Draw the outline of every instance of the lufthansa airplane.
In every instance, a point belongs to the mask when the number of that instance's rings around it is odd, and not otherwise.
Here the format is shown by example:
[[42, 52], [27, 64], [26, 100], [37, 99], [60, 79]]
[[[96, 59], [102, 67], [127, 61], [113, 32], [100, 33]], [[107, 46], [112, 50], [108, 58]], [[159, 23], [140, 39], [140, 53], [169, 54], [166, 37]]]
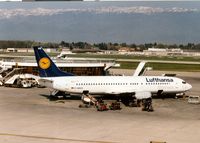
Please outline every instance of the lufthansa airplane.
[[150, 98], [152, 94], [175, 93], [182, 93], [189, 90], [193, 87], [185, 81], [179, 78], [174, 77], [156, 76], [76, 76], [70, 73], [64, 72], [59, 69], [44, 51], [41, 47], [34, 47], [35, 56], [36, 58], [39, 70], [39, 74], [41, 78], [38, 80], [39, 84], [53, 89], [56, 91], [61, 91], [66, 92], [72, 94], [84, 94], [96, 95], [94, 94], [101, 95], [107, 95], [105, 94], [114, 95], [133, 95], [137, 99], [145, 99]]

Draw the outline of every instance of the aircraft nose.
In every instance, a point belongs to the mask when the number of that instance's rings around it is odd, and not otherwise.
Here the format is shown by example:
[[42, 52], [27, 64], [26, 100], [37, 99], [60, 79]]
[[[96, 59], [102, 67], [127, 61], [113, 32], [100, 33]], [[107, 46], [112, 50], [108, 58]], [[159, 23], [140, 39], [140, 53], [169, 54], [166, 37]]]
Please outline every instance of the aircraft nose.
[[187, 90], [190, 90], [192, 87], [193, 86], [187, 83]]

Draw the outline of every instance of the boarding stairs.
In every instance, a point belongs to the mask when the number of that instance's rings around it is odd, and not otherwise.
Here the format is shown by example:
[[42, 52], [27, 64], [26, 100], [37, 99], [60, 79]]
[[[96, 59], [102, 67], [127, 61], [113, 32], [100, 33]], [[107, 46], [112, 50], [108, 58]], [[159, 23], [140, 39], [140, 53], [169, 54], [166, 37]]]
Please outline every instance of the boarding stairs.
[[[4, 77], [2, 79], [2, 83], [5, 85], [13, 86], [15, 84], [21, 84], [25, 85], [26, 84], [30, 84], [29, 81], [29, 79], [33, 79], [37, 82], [39, 78], [40, 77], [31, 74], [27, 74], [23, 73], [23, 68], [15, 68]], [[18, 81], [17, 82], [17, 83], [14, 82]]]
[[10, 72], [6, 75], [6, 76], [2, 78], [3, 83], [6, 83], [8, 80], [10, 82], [18, 76], [15, 76], [22, 73], [23, 68], [15, 68]]

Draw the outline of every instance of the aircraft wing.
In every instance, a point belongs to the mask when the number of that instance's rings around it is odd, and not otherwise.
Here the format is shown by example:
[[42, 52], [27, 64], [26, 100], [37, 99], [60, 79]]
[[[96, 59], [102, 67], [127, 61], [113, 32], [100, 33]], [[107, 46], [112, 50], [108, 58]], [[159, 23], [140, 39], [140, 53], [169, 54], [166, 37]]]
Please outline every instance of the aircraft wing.
[[135, 93], [135, 97], [138, 99], [146, 99], [151, 97], [151, 93], [149, 92], [143, 91], [145, 92], [137, 92]]
[[143, 61], [141, 62], [140, 62], [135, 71], [133, 75], [134, 76], [141, 76], [142, 75], [144, 71], [144, 67], [146, 63], [147, 62]]

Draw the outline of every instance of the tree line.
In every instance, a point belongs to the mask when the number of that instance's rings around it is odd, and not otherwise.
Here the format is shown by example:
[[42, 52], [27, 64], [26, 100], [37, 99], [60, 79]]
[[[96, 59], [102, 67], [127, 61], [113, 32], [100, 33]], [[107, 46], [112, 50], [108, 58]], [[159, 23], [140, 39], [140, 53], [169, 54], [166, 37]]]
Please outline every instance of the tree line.
[[1, 49], [12, 48], [30, 48], [36, 45], [40, 45], [44, 47], [53, 48], [67, 48], [71, 50], [76, 49], [90, 49], [109, 50], [117, 50], [121, 48], [129, 48], [137, 51], [141, 51], [146, 50], [153, 47], [156, 48], [166, 48], [170, 49], [175, 48], [179, 48], [185, 50], [191, 50], [200, 51], [200, 43], [196, 44], [195, 43], [179, 44], [171, 44], [153, 43], [138, 44], [132, 43], [133, 44], [121, 43], [110, 43], [112, 42], [107, 43], [103, 42], [99, 43], [93, 43], [93, 44], [85, 42], [69, 42], [61, 41], [60, 43], [46, 42], [27, 41], [12, 41], [0, 40], [0, 47]]
[[30, 48], [37, 45], [42, 45], [40, 46], [51, 48], [58, 48], [59, 46], [59, 44], [58, 43], [44, 42], [28, 41], [12, 41], [0, 40], [0, 49], [15, 48]]

